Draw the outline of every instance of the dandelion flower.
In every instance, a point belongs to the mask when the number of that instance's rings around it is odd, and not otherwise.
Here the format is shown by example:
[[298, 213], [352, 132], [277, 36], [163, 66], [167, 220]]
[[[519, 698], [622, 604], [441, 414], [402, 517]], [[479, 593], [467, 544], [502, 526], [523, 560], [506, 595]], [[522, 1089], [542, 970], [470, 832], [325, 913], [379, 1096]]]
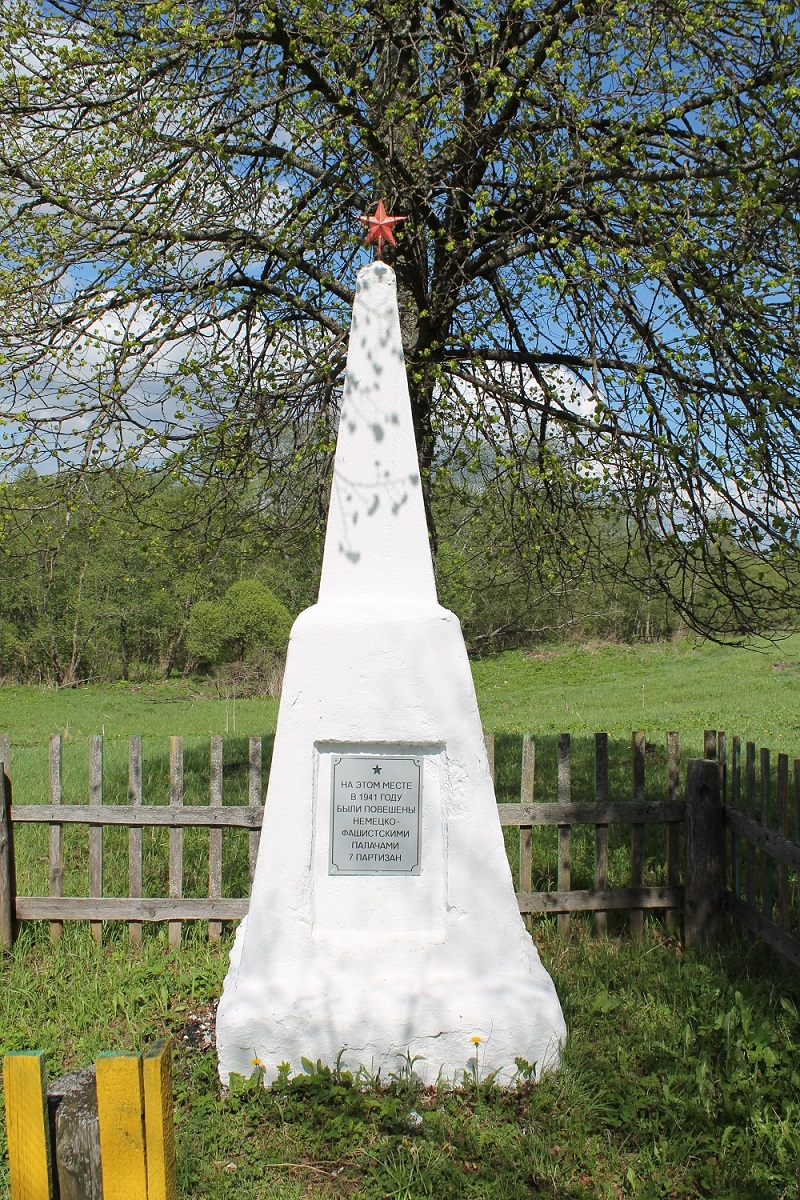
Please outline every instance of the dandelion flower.
[[258, 1068], [263, 1066], [262, 1061], [257, 1056], [251, 1059], [251, 1065]]
[[481, 1043], [482, 1039], [479, 1035], [473, 1035], [470, 1040], [477, 1047]]

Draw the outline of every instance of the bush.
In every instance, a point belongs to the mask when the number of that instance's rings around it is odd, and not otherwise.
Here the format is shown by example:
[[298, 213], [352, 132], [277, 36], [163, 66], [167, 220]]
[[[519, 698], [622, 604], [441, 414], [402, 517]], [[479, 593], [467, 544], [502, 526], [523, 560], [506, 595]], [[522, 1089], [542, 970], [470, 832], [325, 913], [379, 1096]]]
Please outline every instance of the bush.
[[255, 650], [266, 650], [281, 656], [285, 650], [292, 622], [289, 612], [267, 587], [258, 580], [242, 580], [229, 587], [220, 601], [202, 601], [192, 606], [186, 640], [187, 651], [199, 664], [216, 665], [223, 663], [244, 661]]

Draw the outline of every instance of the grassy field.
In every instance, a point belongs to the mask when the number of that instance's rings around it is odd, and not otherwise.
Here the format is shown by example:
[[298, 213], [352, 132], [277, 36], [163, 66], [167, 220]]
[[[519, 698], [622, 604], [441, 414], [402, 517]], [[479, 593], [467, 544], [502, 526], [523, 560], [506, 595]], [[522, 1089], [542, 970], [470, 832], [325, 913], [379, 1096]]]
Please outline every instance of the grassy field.
[[[142, 948], [130, 948], [125, 928], [108, 926], [103, 947], [95, 947], [85, 927], [67, 926], [60, 946], [51, 947], [44, 927], [28, 927], [0, 969], [0, 1049], [46, 1049], [50, 1076], [90, 1061], [99, 1050], [139, 1048], [168, 1032], [176, 1042], [175, 1086], [181, 1198], [273, 1200], [359, 1196], [371, 1200], [415, 1200], [428, 1196], [493, 1200], [691, 1199], [796, 1200], [800, 1136], [800, 980], [780, 972], [767, 953], [734, 945], [725, 957], [687, 953], [653, 920], [639, 945], [622, 936], [596, 940], [579, 918], [563, 939], [545, 919], [534, 934], [558, 988], [570, 1032], [562, 1070], [538, 1085], [500, 1094], [485, 1082], [424, 1093], [402, 1078], [380, 1091], [324, 1072], [301, 1074], [269, 1092], [245, 1084], [223, 1096], [216, 1082], [216, 1057], [201, 1037], [224, 978], [230, 937], [211, 948], [197, 929], [178, 952], [167, 951], [165, 929], [149, 929]], [[701, 752], [703, 727], [718, 728], [800, 756], [800, 637], [742, 651], [705, 645], [554, 647], [478, 661], [473, 667], [484, 726], [496, 731], [498, 799], [511, 801], [518, 793], [520, 732], [536, 732], [537, 800], [555, 796], [556, 734], [572, 732], [574, 794], [591, 795], [592, 732], [606, 729], [611, 736], [611, 797], [630, 796], [629, 741], [633, 728], [648, 732], [647, 794], [663, 796], [663, 740], [667, 729], [679, 730], [683, 757]], [[208, 733], [225, 734], [225, 792], [228, 803], [245, 800], [248, 735], [261, 735], [268, 759], [277, 711], [276, 701], [215, 698], [209, 687], [176, 680], [166, 685], [94, 687], [71, 691], [23, 688], [0, 689], [0, 728], [10, 732], [16, 800], [46, 799], [48, 733], [63, 733], [66, 800], [86, 799], [88, 736], [105, 732], [104, 790], [107, 803], [126, 798], [126, 736], [139, 732], [145, 739], [145, 798], [163, 802], [167, 795], [167, 736], [184, 736], [187, 803], [208, 801]], [[186, 894], [201, 894], [207, 885], [207, 835], [192, 830], [185, 841]], [[46, 873], [46, 830], [37, 839], [28, 827], [20, 890], [40, 890]], [[72, 829], [65, 838], [68, 894], [87, 892], [85, 836]], [[166, 832], [154, 831], [145, 846], [146, 891], [158, 895], [166, 885]], [[232, 832], [226, 835], [226, 894], [241, 894], [246, 884], [246, 841]], [[106, 832], [106, 891], [125, 891], [125, 835]], [[534, 887], [554, 885], [555, 840], [548, 834], [535, 839]], [[573, 886], [591, 884], [593, 837], [573, 838]], [[625, 832], [610, 853], [610, 883], [625, 882], [629, 838]], [[645, 882], [663, 882], [663, 848], [648, 842]], [[517, 831], [507, 831], [510, 860], [516, 871]], [[5, 1168], [0, 1163], [0, 1194], [8, 1195]], [[625, 930], [621, 914], [610, 928]]]
[[[4, 986], [0, 992], [0, 1041], [4, 1049], [44, 1048], [50, 1075], [90, 1062], [101, 1049], [140, 1049], [166, 1033], [175, 1039], [175, 1095], [180, 1197], [193, 1200], [293, 1200], [357, 1196], [363, 1200], [417, 1200], [426, 1196], [456, 1200], [696, 1200], [795, 1200], [800, 1139], [800, 986], [778, 976], [758, 954], [732, 953], [727, 958], [685, 953], [650, 925], [642, 942], [591, 939], [576, 925], [570, 939], [559, 939], [548, 923], [539, 932], [540, 951], [560, 993], [569, 1031], [562, 1069], [537, 1085], [501, 1092], [467, 1078], [463, 1086], [423, 1091], [407, 1079], [385, 1080], [389, 1088], [361, 1087], [348, 1076], [302, 1072], [269, 1091], [245, 1082], [222, 1095], [216, 1077], [216, 1056], [203, 1035], [227, 965], [227, 943], [213, 949], [198, 939], [171, 953], [162, 938], [134, 951], [117, 935], [98, 950], [85, 929], [70, 927], [57, 949], [49, 946], [43, 931], [27, 931], [3, 966]], [[0, 1195], [8, 1181], [0, 1164]]]
[[[536, 800], [556, 798], [558, 732], [571, 732], [573, 794], [576, 799], [593, 797], [593, 732], [608, 731], [611, 798], [630, 798], [630, 733], [641, 728], [648, 739], [646, 786], [648, 799], [663, 799], [665, 788], [665, 733], [679, 731], [682, 760], [702, 754], [703, 728], [718, 728], [791, 756], [800, 755], [800, 635], [777, 644], [761, 643], [749, 649], [680, 643], [632, 647], [619, 645], [550, 647], [527, 653], [518, 651], [474, 662], [473, 670], [484, 728], [496, 731], [497, 799], [511, 802], [519, 797], [522, 731], [536, 734]], [[47, 800], [47, 738], [52, 731], [62, 733], [64, 796], [67, 802], [86, 802], [88, 787], [88, 737], [104, 733], [104, 801], [125, 803], [127, 791], [127, 737], [133, 733], [144, 736], [144, 800], [160, 804], [168, 800], [167, 739], [171, 733], [184, 738], [186, 803], [207, 803], [209, 783], [208, 735], [225, 735], [225, 802], [246, 803], [247, 735], [262, 735], [265, 765], [269, 760], [278, 707], [275, 699], [220, 699], [211, 683], [177, 680], [146, 685], [91, 686], [65, 690], [13, 687], [0, 689], [0, 728], [11, 734], [14, 799], [27, 804]], [[46, 879], [45, 831], [28, 828], [21, 833], [25, 851], [19, 875], [20, 891], [36, 894]], [[69, 868], [65, 894], [87, 894], [86, 831], [73, 828], [64, 835]], [[246, 886], [246, 836], [233, 831], [225, 834], [225, 895], [239, 895]], [[127, 862], [123, 831], [106, 831], [106, 894], [125, 894]], [[201, 895], [205, 886], [207, 835], [193, 830], [186, 834], [186, 895]], [[145, 881], [151, 895], [163, 894], [166, 878], [164, 830], [145, 833]], [[556, 830], [547, 830], [537, 838], [534, 869], [537, 887], [554, 886]], [[593, 867], [593, 839], [588, 829], [576, 833], [573, 844], [573, 886], [590, 886]], [[611, 882], [625, 882], [628, 865], [627, 835], [620, 829], [611, 839]], [[646, 883], [665, 883], [658, 831], [648, 831]], [[508, 828], [504, 834], [515, 873], [518, 854], [518, 832]]]
[[514, 651], [472, 664], [484, 725], [494, 730], [584, 734], [599, 731], [625, 736], [637, 728], [659, 742], [667, 730], [675, 730], [699, 749], [704, 727], [722, 730], [800, 756], [800, 635], [778, 643], [758, 642], [746, 648], [684, 642], [634, 646], [618, 645], [548, 647], [534, 652]]
[[[581, 747], [595, 731], [606, 731], [621, 745], [635, 728], [644, 731], [652, 745], [661, 746], [668, 729], [680, 732], [684, 758], [702, 753], [702, 729], [715, 727], [794, 757], [800, 755], [800, 634], [775, 644], [763, 642], [746, 649], [685, 642], [631, 647], [619, 645], [547, 647], [533, 652], [516, 651], [472, 663], [483, 727], [506, 735], [535, 732], [544, 752], [543, 766], [554, 754], [555, 734], [571, 732]], [[48, 735], [59, 732], [64, 738], [66, 788], [76, 796], [85, 789], [87, 740], [93, 734], [104, 734], [109, 779], [117, 762], [122, 779], [127, 736], [140, 733], [145, 741], [145, 756], [163, 757], [169, 734], [182, 735], [188, 750], [206, 757], [209, 734], [228, 735], [232, 747], [236, 737], [265, 736], [267, 748], [277, 720], [278, 702], [270, 698], [244, 699], [220, 698], [211, 684], [177, 679], [166, 683], [98, 685], [66, 690], [11, 686], [0, 688], [0, 729], [10, 732], [16, 797], [27, 802], [45, 799]], [[541, 781], [547, 795], [549, 769], [545, 766]], [[513, 785], [500, 779], [501, 791]]]
[[[473, 674], [485, 728], [511, 732], [629, 734], [632, 729], [643, 729], [654, 736], [671, 729], [693, 736], [704, 727], [724, 728], [746, 739], [782, 741], [800, 755], [800, 634], [777, 643], [759, 642], [745, 648], [685, 642], [632, 646], [614, 644], [546, 647], [531, 652], [515, 651], [473, 662]], [[177, 734], [187, 737], [214, 734], [264, 735], [274, 731], [278, 706], [275, 699], [224, 699], [212, 685], [173, 679], [167, 683], [95, 685], [72, 689], [7, 686], [0, 688], [0, 729], [10, 730], [15, 745], [43, 744], [51, 733], [59, 732], [76, 741], [102, 732], [111, 739], [139, 733], [146, 738]]]

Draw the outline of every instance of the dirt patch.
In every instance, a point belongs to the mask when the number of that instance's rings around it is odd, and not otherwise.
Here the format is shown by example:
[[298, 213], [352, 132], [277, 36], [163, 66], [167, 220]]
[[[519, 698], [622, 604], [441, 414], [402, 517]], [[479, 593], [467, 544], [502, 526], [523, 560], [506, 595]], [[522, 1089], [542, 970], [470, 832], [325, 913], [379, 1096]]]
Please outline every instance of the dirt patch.
[[212, 1049], [215, 1045], [216, 1014], [219, 1001], [217, 1000], [200, 1007], [190, 1014], [185, 1025], [180, 1038], [181, 1043], [191, 1049], [202, 1050]]

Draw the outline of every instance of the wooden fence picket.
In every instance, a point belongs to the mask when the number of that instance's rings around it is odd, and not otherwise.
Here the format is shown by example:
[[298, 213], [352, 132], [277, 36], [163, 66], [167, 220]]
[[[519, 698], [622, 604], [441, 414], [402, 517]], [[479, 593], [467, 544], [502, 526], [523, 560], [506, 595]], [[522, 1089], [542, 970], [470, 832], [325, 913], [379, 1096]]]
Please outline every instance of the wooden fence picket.
[[177, 1200], [177, 1173], [172, 1091], [171, 1047], [168, 1040], [157, 1044], [145, 1053], [142, 1060], [147, 1182], [147, 1200]]
[[[677, 732], [671, 730], [666, 736], [667, 769], [666, 788], [666, 802], [676, 805], [680, 803], [680, 756], [679, 737]], [[680, 822], [674, 821], [667, 824], [667, 885], [671, 888], [677, 888], [680, 881]], [[666, 913], [666, 926], [669, 932], [677, 932], [680, 928], [681, 913], [679, 909], [668, 909]]]
[[10, 1186], [10, 1200], [52, 1200], [54, 1194], [50, 1131], [47, 1109], [47, 1090], [44, 1054], [39, 1051], [25, 1051], [5, 1054], [3, 1065], [3, 1075]]
[[[751, 820], [755, 819], [755, 744], [749, 740], [746, 744], [745, 793], [745, 814]], [[755, 908], [756, 902], [756, 868], [755, 847], [749, 840], [746, 846], [746, 902], [750, 908]]]
[[[248, 804], [254, 810], [263, 807], [262, 786], [262, 739], [258, 737], [250, 737], [248, 745]], [[248, 839], [248, 857], [249, 879], [251, 887], [254, 879], [260, 839], [260, 828], [249, 830]]]
[[[735, 735], [732, 740], [730, 806], [740, 812], [741, 809], [741, 741]], [[741, 896], [741, 865], [740, 842], [737, 834], [732, 831], [731, 842], [731, 883], [733, 892], [737, 897]]]
[[[605, 805], [608, 801], [608, 733], [596, 733], [594, 741], [595, 755], [595, 771], [594, 796], [596, 804]], [[608, 823], [597, 823], [595, 827], [595, 868], [594, 885], [595, 889], [601, 891], [606, 889], [608, 880]], [[599, 909], [594, 916], [595, 931], [600, 935], [607, 934], [607, 912]]]
[[[634, 804], [644, 803], [645, 791], [645, 765], [646, 741], [644, 732], [633, 732], [632, 737], [632, 796]], [[644, 823], [634, 822], [631, 827], [631, 886], [638, 889], [643, 885], [644, 867]], [[642, 909], [632, 909], [630, 913], [630, 929], [632, 937], [637, 938], [642, 937], [644, 925]]]
[[[219, 736], [215, 736], [210, 739], [210, 808], [221, 808], [223, 803], [223, 739]], [[209, 832], [209, 899], [220, 899], [222, 895], [222, 828], [211, 828]], [[222, 926], [221, 921], [209, 921], [209, 940], [220, 940]]]
[[147, 1176], [141, 1054], [99, 1054], [95, 1064], [103, 1194], [103, 1200], [147, 1200]]
[[[49, 826], [48, 888], [50, 897], [61, 897], [63, 893], [63, 825], [59, 822], [52, 822]], [[49, 801], [51, 805], [57, 806], [61, 804], [63, 799], [63, 786], [62, 736], [57, 734], [49, 737]], [[57, 941], [62, 933], [63, 925], [62, 921], [50, 921], [50, 936], [52, 941]]]
[[[89, 893], [92, 898], [103, 896], [103, 824], [89, 824]], [[91, 808], [99, 808], [103, 802], [103, 737], [93, 735], [90, 740], [89, 753], [89, 800]], [[93, 938], [99, 944], [102, 939], [102, 921], [91, 921], [90, 926]]]
[[[524, 805], [533, 803], [535, 791], [535, 740], [532, 734], [524, 734], [522, 742], [522, 755], [520, 801]], [[520, 824], [519, 858], [519, 891], [523, 893], [532, 891], [532, 843], [533, 827], [529, 824]], [[530, 925], [530, 917], [527, 924]]]
[[[169, 897], [174, 900], [181, 898], [183, 890], [183, 828], [179, 826], [172, 826], [169, 832]], [[184, 802], [183, 789], [183, 739], [179, 737], [170, 737], [170, 807], [174, 809], [182, 807]], [[179, 920], [171, 920], [168, 927], [168, 943], [171, 948], [180, 947], [182, 925]]]
[[[794, 786], [794, 808], [795, 816], [794, 839], [796, 844], [800, 847], [800, 759], [796, 759], [793, 764]], [[798, 937], [800, 937], [800, 867], [796, 871], [797, 911], [797, 929]]]
[[[770, 751], [762, 747], [760, 755], [760, 779], [761, 824], [766, 828], [770, 828]], [[772, 914], [771, 875], [769, 857], [762, 849], [760, 853], [761, 867], [761, 890], [762, 914], [767, 920], [771, 920]]]
[[[559, 804], [569, 804], [571, 800], [571, 739], [569, 734], [563, 733], [558, 735], [558, 751], [557, 784]], [[571, 890], [571, 824], [565, 823], [558, 826], [558, 849], [557, 890], [562, 892]], [[557, 919], [558, 932], [563, 935], [568, 934], [570, 923], [569, 912], [559, 912]]]
[[[128, 839], [129, 875], [129, 897], [141, 898], [143, 893], [143, 827], [139, 825], [130, 825]], [[128, 803], [137, 809], [143, 805], [143, 757], [141, 736], [133, 736], [129, 738]], [[142, 937], [142, 922], [132, 921], [129, 925], [129, 934], [134, 944], [140, 944]]]
[[[777, 784], [778, 812], [778, 827], [784, 838], [789, 839], [789, 762], [787, 754], [781, 753], [778, 757]], [[789, 867], [784, 863], [778, 867], [778, 901], [779, 919], [784, 929], [790, 930], [789, 911]]]
[[495, 736], [493, 732], [484, 731], [484, 743], [488, 761], [490, 774], [493, 783], [495, 779]]

